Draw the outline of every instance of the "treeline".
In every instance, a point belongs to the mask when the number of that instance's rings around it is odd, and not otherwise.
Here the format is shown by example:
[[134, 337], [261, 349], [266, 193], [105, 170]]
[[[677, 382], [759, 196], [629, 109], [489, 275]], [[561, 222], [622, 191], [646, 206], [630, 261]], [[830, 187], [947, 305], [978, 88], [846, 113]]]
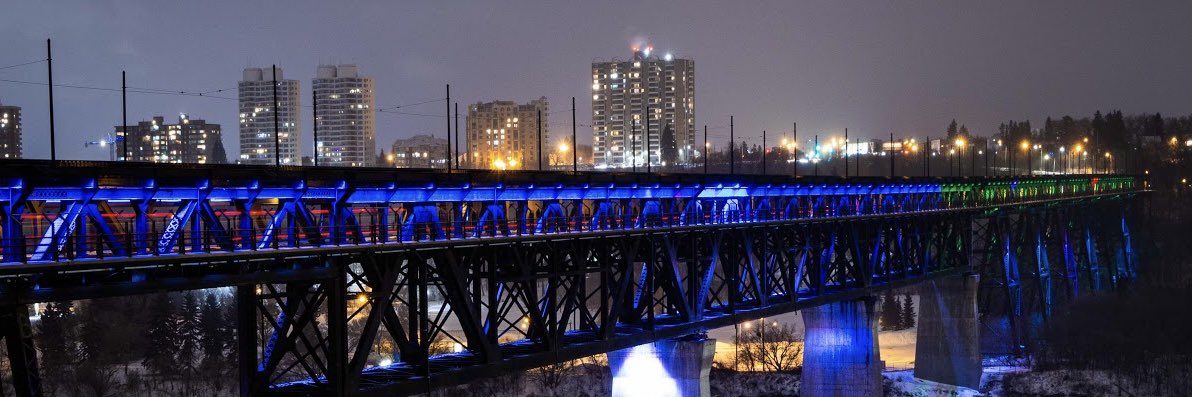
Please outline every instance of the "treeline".
[[1030, 120], [1022, 121], [1011, 120], [1000, 124], [997, 137], [1008, 142], [1016, 142], [1027, 140], [1047, 145], [1072, 145], [1076, 143], [1084, 143], [1084, 139], [1088, 137], [1088, 143], [1099, 152], [1106, 150], [1113, 152], [1119, 152], [1127, 150], [1137, 150], [1154, 143], [1168, 143], [1169, 138], [1176, 137], [1180, 146], [1192, 131], [1192, 116], [1164, 117], [1161, 113], [1125, 115], [1118, 109], [1104, 113], [1097, 111], [1090, 116], [1078, 117], [1067, 115], [1059, 117], [1047, 117], [1041, 126], [1032, 127]]
[[912, 297], [909, 293], [903, 295], [901, 300], [888, 290], [881, 300], [879, 311], [879, 326], [881, 330], [886, 331], [902, 330], [915, 327], [916, 321], [916, 313]]
[[161, 395], [228, 394], [234, 387], [236, 362], [235, 351], [235, 306], [231, 297], [191, 292], [113, 298], [74, 302], [52, 302], [43, 309], [35, 326], [43, 383], [48, 395]]

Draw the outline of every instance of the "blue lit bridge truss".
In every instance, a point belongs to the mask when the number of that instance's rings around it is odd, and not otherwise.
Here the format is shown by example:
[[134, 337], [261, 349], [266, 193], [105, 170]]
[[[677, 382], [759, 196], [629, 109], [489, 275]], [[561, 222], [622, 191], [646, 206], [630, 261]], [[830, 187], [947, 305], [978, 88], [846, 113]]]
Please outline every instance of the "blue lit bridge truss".
[[17, 383], [35, 395], [38, 381], [26, 318], [18, 314], [28, 303], [214, 287], [236, 287], [241, 390], [250, 395], [304, 395], [411, 394], [513, 370], [531, 368], [874, 292], [946, 274], [978, 271], [999, 303], [1014, 310], [1130, 277], [1136, 270], [1128, 227], [1143, 183], [1130, 176], [1056, 176], [1021, 178], [864, 178], [467, 171], [450, 173], [421, 170], [247, 167], [18, 161], [0, 167], [0, 296], [12, 309], [0, 313]]

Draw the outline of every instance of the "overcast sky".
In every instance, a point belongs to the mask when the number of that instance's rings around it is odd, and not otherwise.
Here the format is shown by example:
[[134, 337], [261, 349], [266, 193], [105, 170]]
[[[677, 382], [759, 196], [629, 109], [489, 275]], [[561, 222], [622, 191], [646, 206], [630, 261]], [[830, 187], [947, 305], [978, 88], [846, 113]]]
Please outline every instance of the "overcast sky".
[[[696, 60], [696, 124], [709, 125], [715, 142], [727, 141], [728, 115], [736, 115], [737, 136], [758, 142], [763, 128], [778, 138], [799, 121], [800, 135], [840, 135], [847, 126], [851, 136], [940, 135], [952, 117], [983, 136], [1008, 119], [1041, 121], [1048, 114], [1090, 115], [1096, 109], [1192, 114], [1192, 1], [1048, 1], [977, 2], [842, 1], [591, 1], [587, 2], [407, 1], [13, 1], [0, 11], [0, 67], [43, 59], [46, 37], [54, 40], [55, 83], [118, 88], [121, 70], [128, 70], [129, 86], [194, 91], [229, 90], [211, 95], [233, 98], [243, 67], [279, 65], [287, 77], [301, 80], [303, 105], [309, 105], [310, 81], [318, 64], [353, 63], [376, 81], [377, 106], [383, 108], [443, 98], [445, 84], [451, 83], [453, 101], [517, 100], [548, 96], [553, 112], [568, 109], [571, 96], [577, 97], [580, 126], [590, 122], [590, 65], [593, 60], [631, 57], [630, 43], [646, 39], [657, 50]], [[119, 92], [60, 88], [54, 92], [60, 158], [106, 159], [108, 153], [82, 144], [101, 137], [120, 122]], [[181, 112], [222, 125], [229, 158], [238, 157], [236, 100], [138, 94], [129, 96], [129, 122], [160, 114], [173, 119]], [[0, 81], [0, 102], [24, 107], [25, 157], [48, 158], [48, 117], [45, 87]], [[378, 114], [377, 147], [386, 149], [394, 139], [421, 133], [444, 134], [443, 101], [401, 109], [418, 115]], [[44, 63], [0, 70], [1, 80], [45, 81]], [[553, 113], [550, 128], [555, 135], [571, 133], [568, 113]], [[304, 153], [310, 155], [310, 110], [303, 115]]]

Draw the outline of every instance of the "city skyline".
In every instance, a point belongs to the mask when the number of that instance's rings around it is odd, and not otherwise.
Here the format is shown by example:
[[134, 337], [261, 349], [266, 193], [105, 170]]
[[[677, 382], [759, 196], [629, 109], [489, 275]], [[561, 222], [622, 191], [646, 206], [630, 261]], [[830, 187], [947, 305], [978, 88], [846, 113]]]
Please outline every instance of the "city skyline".
[[[511, 18], [544, 21], [535, 27], [507, 27], [486, 18], [500, 7], [471, 4], [414, 6], [399, 13], [392, 7], [365, 5], [346, 9], [309, 3], [285, 11], [257, 3], [234, 14], [224, 8], [128, 3], [113, 10], [85, 3], [73, 8], [40, 4], [16, 4], [0, 29], [11, 48], [0, 56], [0, 66], [44, 59], [44, 38], [54, 38], [55, 83], [119, 89], [120, 70], [129, 70], [129, 87], [206, 93], [207, 98], [140, 92], [129, 94], [129, 115], [196, 113], [219, 125], [237, 125], [233, 81], [245, 67], [276, 63], [301, 72], [291, 78], [309, 79], [316, 64], [355, 62], [377, 79], [378, 125], [380, 145], [421, 132], [445, 135], [443, 89], [452, 84], [452, 101], [464, 104], [490, 99], [546, 97], [557, 104], [576, 96], [578, 110], [590, 108], [589, 64], [625, 55], [633, 44], [651, 42], [656, 49], [701, 62], [699, 108], [695, 126], [710, 125], [710, 140], [718, 145], [727, 140], [727, 117], [735, 114], [737, 139], [759, 144], [763, 128], [777, 141], [797, 121], [801, 134], [840, 133], [845, 127], [858, 137], [942, 135], [947, 120], [960, 119], [978, 135], [991, 135], [999, 122], [1011, 119], [1040, 121], [1047, 114], [1086, 114], [1101, 108], [1183, 114], [1192, 102], [1192, 95], [1172, 88], [1188, 84], [1188, 60], [1161, 55], [1180, 52], [1171, 39], [1192, 32], [1177, 16], [1188, 14], [1189, 4], [1169, 2], [1137, 7], [1109, 2], [1039, 4], [1014, 2], [991, 5], [932, 5], [863, 3], [681, 7], [662, 23], [650, 16], [670, 7], [646, 4], [638, 13], [624, 14], [622, 5], [543, 6], [508, 14]], [[59, 157], [102, 160], [106, 155], [81, 145], [120, 121], [119, 92], [62, 88], [56, 91]], [[26, 141], [25, 158], [49, 158], [49, 148], [39, 136], [49, 133], [44, 86], [3, 82], [0, 101], [22, 107]], [[183, 33], [151, 31], [130, 21], [156, 14], [186, 15], [218, 22]], [[323, 38], [299, 28], [321, 15], [354, 20], [350, 27]], [[44, 82], [44, 63], [0, 71], [0, 79]], [[590, 141], [590, 114], [580, 110], [578, 118], [580, 143]], [[1112, 28], [1083, 22], [1097, 15], [1119, 15]], [[554, 131], [569, 131], [568, 117], [554, 117]], [[240, 153], [231, 136], [224, 141], [229, 153]], [[313, 153], [311, 138], [303, 137], [302, 153]], [[257, 19], [262, 11], [279, 12], [279, 18]], [[310, 130], [310, 110], [303, 109], [304, 130]], [[205, 37], [201, 44], [187, 41], [191, 37]], [[1011, 20], [1016, 29], [1003, 28]]]

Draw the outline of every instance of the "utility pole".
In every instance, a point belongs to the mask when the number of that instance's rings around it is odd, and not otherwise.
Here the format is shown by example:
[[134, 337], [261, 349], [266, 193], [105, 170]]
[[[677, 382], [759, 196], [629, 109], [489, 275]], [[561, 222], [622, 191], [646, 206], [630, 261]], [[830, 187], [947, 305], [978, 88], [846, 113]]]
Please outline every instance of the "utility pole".
[[797, 155], [798, 149], [797, 126], [797, 122], [794, 122], [792, 128], [792, 141], [793, 139], [792, 151], [794, 155], [794, 160], [796, 160], [792, 162], [792, 168], [793, 176], [798, 177], [798, 171], [797, 167], [798, 163], [798, 159]]
[[573, 172], [576, 173], [578, 172], [578, 144], [576, 138], [576, 114], [575, 97], [572, 97], [571, 101], [572, 105], [571, 109], [572, 121], [572, 138], [573, 167]]
[[51, 39], [46, 39], [47, 61], [47, 81], [49, 105], [49, 123], [50, 135], [51, 157], [52, 162], [56, 160], [55, 125], [53, 87], [54, 87], [53, 80], [52, 58], [51, 43]]
[[848, 128], [845, 128], [845, 146], [843, 154], [844, 163], [845, 167], [844, 170], [844, 174], [845, 178], [849, 178], [849, 163], [847, 146], [848, 142]]
[[813, 152], [815, 157], [811, 160], [814, 165], [814, 176], [818, 176], [818, 159], [819, 161], [818, 154], [818, 134], [815, 134], [813, 145]]
[[924, 157], [924, 174], [927, 178], [931, 176], [931, 158], [930, 154], [931, 148], [931, 143], [930, 136], [926, 136], [924, 144], [925, 144]]
[[644, 149], [646, 162], [646, 166], [647, 174], [652, 173], [651, 167], [650, 148], [651, 138], [650, 134], [649, 117], [649, 107], [650, 106], [646, 105], [643, 117], [645, 136], [645, 144]]
[[708, 135], [707, 126], [705, 123], [704, 128], [704, 147], [703, 151], [704, 155], [703, 157], [704, 167], [704, 174], [706, 175], [708, 172], [708, 159], [710, 148], [708, 144]]
[[129, 139], [129, 132], [127, 120], [127, 109], [126, 92], [127, 88], [126, 81], [126, 71], [122, 71], [122, 86], [121, 90], [122, 96], [122, 121], [123, 135], [122, 150], [124, 161], [128, 163], [129, 159], [128, 143]]
[[452, 159], [449, 159], [449, 163], [453, 160], [455, 163], [455, 169], [460, 170], [459, 157], [459, 147], [460, 143], [459, 128], [459, 103], [455, 101], [454, 105], [455, 111], [455, 144]]
[[279, 103], [277, 95], [277, 87], [278, 83], [277, 76], [277, 69], [275, 63], [272, 67], [272, 86], [273, 106], [272, 110], [274, 125], [275, 151], [275, 166], [280, 166], [280, 148], [279, 125]]
[[317, 106], [318, 100], [317, 93], [312, 86], [312, 109], [313, 131], [314, 149], [313, 164], [316, 168], [318, 166], [319, 154], [320, 149], [318, 137], [318, 110]]
[[767, 158], [766, 154], [767, 150], [766, 141], [766, 130], [763, 130], [762, 137], [762, 163], [761, 165], [762, 175], [767, 175], [766, 166], [766, 162]]
[[[447, 154], [449, 156], [446, 167], [449, 174], [451, 171], [451, 161], [450, 156], [452, 144], [451, 136], [452, 132], [451, 103], [450, 84], [446, 84], [446, 116]], [[433, 162], [429, 167], [433, 167]]]
[[730, 116], [730, 154], [730, 175], [735, 174], [735, 141], [734, 120], [734, 116]]
[[537, 140], [538, 154], [537, 158], [538, 162], [538, 169], [539, 171], [543, 170], [542, 155], [542, 142], [541, 109], [537, 109]]
[[890, 146], [890, 177], [894, 179], [895, 173], [895, 157], [896, 153], [894, 150], [893, 142], [894, 142], [892, 133], [890, 133], [889, 148]]
[[638, 131], [637, 125], [640, 124], [640, 118], [638, 119], [634, 119], [631, 123], [631, 136], [630, 155], [632, 163], [631, 168], [633, 173], [637, 173], [637, 139]]

